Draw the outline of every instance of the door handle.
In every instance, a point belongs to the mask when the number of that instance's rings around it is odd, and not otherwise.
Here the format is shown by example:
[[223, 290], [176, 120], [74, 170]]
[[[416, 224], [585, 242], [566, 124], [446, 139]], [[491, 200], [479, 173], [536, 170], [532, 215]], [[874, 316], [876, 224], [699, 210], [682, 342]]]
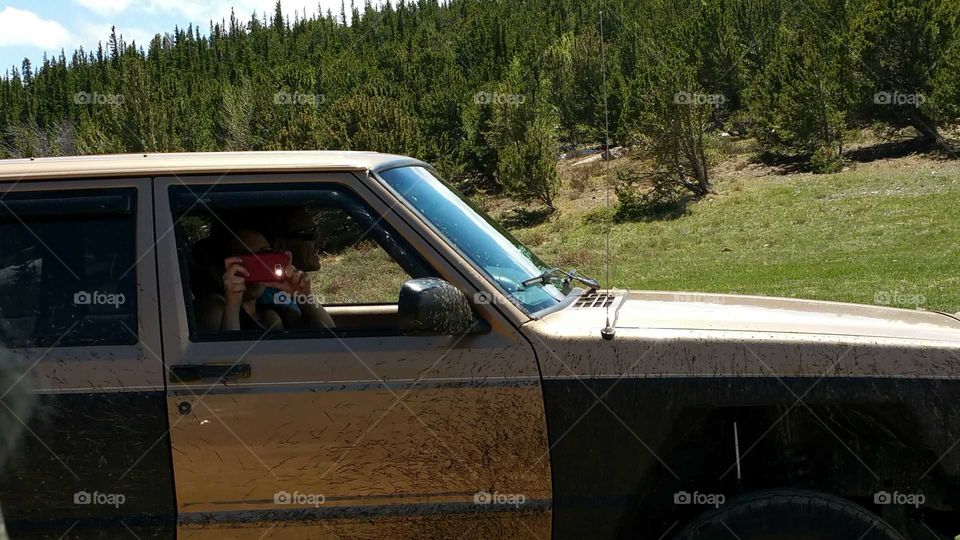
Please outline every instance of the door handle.
[[203, 364], [201, 365], [177, 365], [170, 368], [171, 374], [170, 378], [171, 382], [189, 382], [213, 378], [219, 379], [236, 378], [250, 378], [252, 370], [250, 364]]

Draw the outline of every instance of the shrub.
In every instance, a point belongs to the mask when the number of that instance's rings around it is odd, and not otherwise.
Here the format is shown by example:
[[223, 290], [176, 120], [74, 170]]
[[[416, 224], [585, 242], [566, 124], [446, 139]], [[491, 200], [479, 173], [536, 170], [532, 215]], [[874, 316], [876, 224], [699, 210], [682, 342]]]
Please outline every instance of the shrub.
[[642, 43], [646, 57], [653, 59], [634, 81], [636, 87], [631, 93], [644, 98], [631, 106], [636, 110], [630, 126], [641, 144], [650, 152], [659, 182], [687, 191], [695, 197], [703, 197], [712, 190], [709, 175], [708, 148], [714, 140], [707, 131], [719, 124], [719, 112], [728, 99], [726, 95], [709, 90], [701, 78], [703, 51], [716, 46], [712, 39], [697, 22], [695, 15], [700, 8], [694, 4], [687, 7], [693, 12], [684, 15], [666, 14], [659, 38]]
[[549, 94], [549, 85], [543, 81], [526, 79], [520, 63], [515, 59], [508, 71], [507, 81], [497, 89], [497, 93], [505, 98], [496, 100], [492, 105], [492, 117], [487, 139], [494, 148], [497, 156], [497, 174], [499, 183], [508, 195], [519, 202], [539, 201], [549, 209], [554, 210], [554, 200], [559, 190], [560, 182], [556, 167], [559, 153], [558, 126], [559, 116], [546, 98]]
[[831, 174], [840, 172], [844, 165], [842, 157], [831, 147], [825, 146], [816, 150], [813, 154], [810, 160], [810, 166], [812, 171], [816, 174]]
[[681, 185], [675, 182], [670, 176], [656, 173], [649, 175], [641, 175], [628, 171], [621, 171], [618, 175], [615, 190], [619, 203], [613, 218], [619, 221], [628, 221], [662, 219], [672, 219], [680, 216], [684, 213], [691, 194]]
[[851, 34], [849, 40], [858, 59], [859, 77], [864, 87], [863, 114], [869, 118], [881, 120], [896, 128], [913, 127], [926, 139], [935, 140], [940, 138], [935, 106], [930, 97], [938, 93], [937, 76], [949, 68], [949, 62], [942, 62], [949, 53], [952, 35], [949, 12], [956, 12], [955, 2], [936, 0], [856, 0], [851, 7]]
[[777, 39], [764, 66], [749, 88], [748, 95], [752, 117], [755, 121], [754, 132], [764, 151], [772, 153], [808, 157], [823, 147], [830, 146], [835, 154], [842, 153], [845, 131], [850, 122], [848, 113], [855, 99], [853, 83], [849, 75], [853, 68], [845, 37], [845, 16], [842, 6], [822, 0], [815, 0], [818, 5], [809, 7], [825, 14], [826, 21], [804, 16], [796, 16], [772, 29]]
[[560, 186], [560, 180], [556, 168], [557, 143], [556, 131], [549, 118], [537, 117], [526, 130], [521, 140], [505, 145], [499, 152], [499, 180], [508, 195], [519, 202], [528, 202], [532, 199], [540, 202], [550, 209], [554, 210], [554, 201]]

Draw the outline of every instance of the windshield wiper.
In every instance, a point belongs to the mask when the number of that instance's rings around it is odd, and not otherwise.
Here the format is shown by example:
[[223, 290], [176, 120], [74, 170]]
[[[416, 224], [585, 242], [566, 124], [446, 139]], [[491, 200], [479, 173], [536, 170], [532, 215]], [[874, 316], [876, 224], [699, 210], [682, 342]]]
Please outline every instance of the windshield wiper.
[[584, 276], [577, 275], [576, 268], [568, 271], [558, 268], [548, 268], [539, 275], [528, 279], [521, 283], [522, 287], [528, 287], [532, 285], [539, 284], [545, 285], [550, 283], [560, 275], [565, 276], [561, 284], [565, 287], [569, 286], [573, 281], [577, 281], [587, 286], [592, 290], [598, 289], [600, 285], [598, 281]]

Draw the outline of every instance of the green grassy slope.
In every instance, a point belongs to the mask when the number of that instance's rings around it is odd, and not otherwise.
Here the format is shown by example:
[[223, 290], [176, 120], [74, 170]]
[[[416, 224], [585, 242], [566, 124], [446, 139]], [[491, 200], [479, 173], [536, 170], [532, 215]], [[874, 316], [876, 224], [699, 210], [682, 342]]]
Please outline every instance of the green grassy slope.
[[[802, 175], [719, 181], [716, 195], [690, 206], [686, 215], [670, 221], [615, 224], [611, 230], [612, 285], [619, 288], [726, 292], [819, 299], [960, 312], [960, 175], [957, 168], [923, 165], [904, 168], [872, 168], [822, 176]], [[578, 267], [582, 273], [603, 279], [603, 225], [585, 219], [590, 210], [565, 209], [546, 223], [515, 231], [517, 236], [548, 262]]]

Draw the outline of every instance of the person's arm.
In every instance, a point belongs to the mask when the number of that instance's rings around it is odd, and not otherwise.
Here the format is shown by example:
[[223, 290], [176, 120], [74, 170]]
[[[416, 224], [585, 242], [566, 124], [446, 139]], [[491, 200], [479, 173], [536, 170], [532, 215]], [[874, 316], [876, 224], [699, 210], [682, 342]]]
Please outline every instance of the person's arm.
[[250, 274], [241, 264], [242, 260], [238, 257], [230, 257], [224, 260], [226, 270], [223, 276], [224, 299], [219, 330], [224, 332], [240, 330], [240, 312], [242, 308], [243, 294], [246, 290], [245, 279]]
[[298, 297], [304, 296], [308, 298], [308, 302], [297, 302], [301, 312], [299, 327], [304, 328], [334, 328], [335, 324], [331, 316], [317, 302], [309, 301], [312, 289], [309, 275], [291, 265], [285, 269], [286, 280], [279, 282], [267, 284]]
[[320, 304], [316, 303], [310, 302], [305, 304], [300, 304], [300, 308], [303, 316], [302, 317], [303, 325], [310, 328], [326, 328], [331, 329], [336, 326], [332, 318]]

